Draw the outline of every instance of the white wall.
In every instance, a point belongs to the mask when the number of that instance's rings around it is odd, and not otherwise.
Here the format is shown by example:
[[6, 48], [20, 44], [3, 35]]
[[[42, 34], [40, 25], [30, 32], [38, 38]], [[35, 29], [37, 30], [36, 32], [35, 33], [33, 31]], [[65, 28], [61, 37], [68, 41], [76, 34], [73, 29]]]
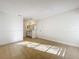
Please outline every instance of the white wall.
[[0, 12], [0, 45], [1, 45], [14, 42], [23, 40], [23, 30], [22, 26], [23, 28], [22, 23], [23, 23], [22, 20], [23, 22], [22, 17], [10, 14], [4, 12]]
[[53, 41], [61, 42], [62, 43], [71, 45], [79, 47], [79, 9], [78, 9], [76, 10], [75, 10], [67, 12], [57, 15], [49, 17], [45, 19], [39, 21], [38, 26], [38, 33], [37, 34], [39, 35], [37, 36], [43, 38]]

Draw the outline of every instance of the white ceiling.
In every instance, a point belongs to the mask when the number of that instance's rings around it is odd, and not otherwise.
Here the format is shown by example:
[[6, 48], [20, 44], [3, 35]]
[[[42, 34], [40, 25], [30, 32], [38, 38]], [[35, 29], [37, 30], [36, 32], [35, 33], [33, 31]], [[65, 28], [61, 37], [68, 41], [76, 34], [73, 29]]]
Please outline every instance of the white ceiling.
[[79, 0], [0, 0], [0, 12], [4, 12], [13, 14], [20, 15], [27, 17], [31, 17], [39, 19], [44, 18], [48, 16], [55, 15], [61, 13], [65, 11], [68, 11], [79, 7]]

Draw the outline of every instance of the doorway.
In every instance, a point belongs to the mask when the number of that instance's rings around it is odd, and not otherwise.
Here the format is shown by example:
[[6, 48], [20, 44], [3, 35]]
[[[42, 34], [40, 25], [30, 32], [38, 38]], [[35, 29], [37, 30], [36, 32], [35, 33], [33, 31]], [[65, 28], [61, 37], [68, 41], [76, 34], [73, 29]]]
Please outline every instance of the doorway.
[[26, 37], [32, 38], [36, 38], [36, 34], [37, 26], [37, 21], [35, 19], [31, 18], [24, 18], [23, 21], [23, 36]]

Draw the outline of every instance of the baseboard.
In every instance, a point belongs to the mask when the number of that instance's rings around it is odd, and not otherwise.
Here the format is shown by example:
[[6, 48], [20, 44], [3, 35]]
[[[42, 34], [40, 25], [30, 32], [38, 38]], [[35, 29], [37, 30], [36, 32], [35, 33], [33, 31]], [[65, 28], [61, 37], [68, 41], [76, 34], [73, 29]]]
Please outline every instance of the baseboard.
[[0, 47], [1, 47], [13, 44], [24, 41], [22, 40], [19, 41], [7, 43], [0, 45]]
[[43, 35], [38, 35], [38, 38], [46, 39], [47, 40], [56, 42], [64, 44], [69, 46], [78, 47], [79, 49], [79, 45], [66, 42], [56, 40], [50, 37], [42, 36]]

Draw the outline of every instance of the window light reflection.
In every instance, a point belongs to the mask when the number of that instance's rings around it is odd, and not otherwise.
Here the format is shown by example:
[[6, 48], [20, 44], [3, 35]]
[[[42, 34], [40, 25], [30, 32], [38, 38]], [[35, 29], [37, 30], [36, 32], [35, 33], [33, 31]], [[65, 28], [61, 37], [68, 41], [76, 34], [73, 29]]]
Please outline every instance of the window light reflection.
[[37, 50], [49, 53], [53, 54], [64, 57], [66, 52], [66, 48], [63, 48], [56, 46], [49, 45], [43, 44], [33, 42], [25, 41], [27, 42], [23, 42], [17, 43], [17, 45], [21, 45], [24, 46]]

